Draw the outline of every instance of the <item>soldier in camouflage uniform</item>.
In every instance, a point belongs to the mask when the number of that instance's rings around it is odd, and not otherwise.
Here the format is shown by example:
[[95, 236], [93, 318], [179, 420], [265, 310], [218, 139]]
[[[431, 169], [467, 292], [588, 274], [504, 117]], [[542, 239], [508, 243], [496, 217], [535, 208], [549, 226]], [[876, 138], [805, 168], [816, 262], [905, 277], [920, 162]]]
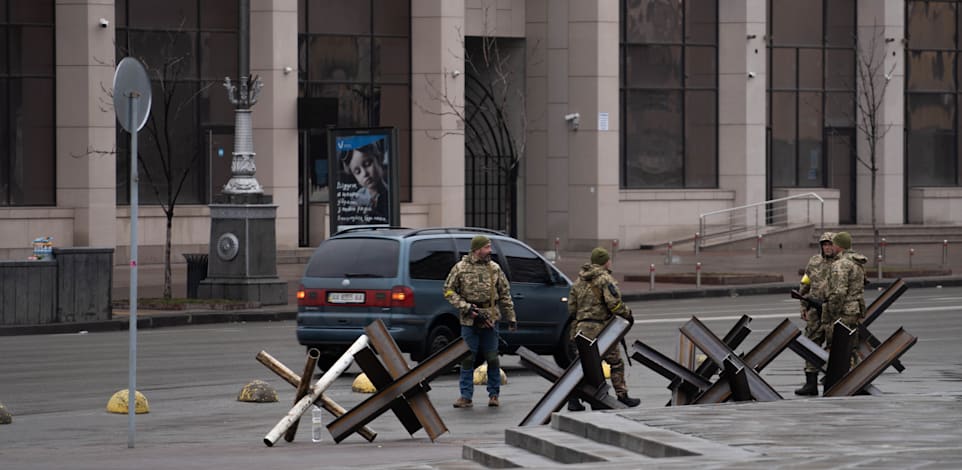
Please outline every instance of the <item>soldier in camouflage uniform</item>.
[[[864, 296], [864, 282], [865, 278], [864, 267], [868, 260], [865, 256], [850, 250], [852, 243], [851, 235], [846, 232], [838, 232], [833, 239], [837, 260], [832, 266], [830, 273], [826, 302], [823, 309], [823, 323], [826, 339], [829, 346], [834, 323], [839, 320], [850, 329], [855, 329], [864, 317], [866, 306]], [[857, 345], [853, 345], [851, 365], [854, 366], [858, 362]]]
[[[800, 294], [819, 302], [824, 302], [827, 296], [828, 279], [832, 264], [835, 259], [835, 252], [833, 244], [834, 232], [824, 232], [819, 240], [820, 248], [820, 254], [812, 256], [808, 262], [799, 289]], [[825, 339], [822, 321], [822, 306], [801, 300], [801, 318], [806, 321], [805, 336], [822, 347]], [[817, 380], [818, 376], [818, 370], [815, 365], [806, 361], [804, 370], [806, 378], [805, 384], [794, 392], [797, 395], [809, 396], [818, 394]]]
[[[591, 339], [595, 339], [614, 315], [623, 317], [633, 323], [632, 311], [621, 301], [621, 295], [616, 282], [610, 273], [611, 263], [609, 252], [603, 248], [599, 247], [592, 250], [590, 262], [583, 265], [579, 273], [579, 277], [572, 287], [569, 295], [568, 306], [569, 316], [573, 317], [574, 322], [570, 329], [572, 341], [580, 333]], [[630, 407], [640, 405], [640, 399], [629, 397], [625, 377], [625, 367], [616, 342], [604, 355], [604, 361], [609, 364], [611, 381], [619, 401]], [[570, 398], [568, 406], [569, 410], [580, 411], [585, 408], [577, 398]]]
[[471, 240], [471, 253], [465, 256], [450, 270], [443, 287], [444, 297], [460, 312], [461, 335], [465, 340], [473, 354], [462, 360], [459, 380], [460, 396], [454, 403], [454, 408], [469, 408], [473, 406], [472, 400], [474, 388], [473, 373], [476, 355], [482, 357], [487, 361], [487, 390], [489, 397], [488, 406], [498, 407], [501, 381], [498, 347], [498, 322], [503, 316], [508, 322], [509, 330], [513, 331], [517, 328], [515, 312], [510, 293], [510, 285], [499, 265], [490, 259], [491, 243], [487, 237], [479, 235]]

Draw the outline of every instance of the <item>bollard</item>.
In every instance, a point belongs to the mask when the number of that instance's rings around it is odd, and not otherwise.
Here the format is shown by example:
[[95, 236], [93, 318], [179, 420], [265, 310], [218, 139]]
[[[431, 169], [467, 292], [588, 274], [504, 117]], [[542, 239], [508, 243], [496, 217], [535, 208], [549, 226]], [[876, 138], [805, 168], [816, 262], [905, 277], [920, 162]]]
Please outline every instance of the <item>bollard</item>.
[[882, 266], [883, 262], [883, 257], [880, 253], [877, 258], [877, 277], [878, 281], [882, 281], [883, 279], [883, 270]]
[[761, 254], [761, 246], [763, 235], [759, 234], [756, 239], [756, 258], [760, 258]]
[[701, 264], [700, 262], [696, 262], [695, 271], [695, 282], [696, 288], [700, 288], [701, 286]]
[[913, 262], [914, 252], [915, 252], [914, 248], [910, 248], [909, 251], [909, 268], [911, 269], [913, 266]]
[[613, 262], [619, 249], [619, 241], [618, 239], [614, 239], [612, 240], [610, 258], [611, 256], [611, 258]]
[[693, 240], [694, 246], [694, 252], [697, 256], [698, 255], [700, 250], [699, 242], [700, 234], [699, 232], [695, 232]]
[[942, 260], [941, 264], [943, 268], [947, 268], [948, 248], [948, 242], [947, 240], [943, 240]]
[[672, 264], [672, 241], [668, 241], [667, 248], [667, 250], [665, 260], [665, 265], [669, 265]]
[[649, 288], [650, 290], [654, 290], [655, 286], [655, 264], [651, 264], [650, 267], [650, 273]]
[[555, 254], [555, 259], [560, 261], [561, 257], [560, 252], [560, 238], [556, 237], [554, 242]]
[[886, 249], [887, 243], [885, 238], [883, 237], [880, 242], [881, 248], [881, 257], [884, 259], [886, 255]]

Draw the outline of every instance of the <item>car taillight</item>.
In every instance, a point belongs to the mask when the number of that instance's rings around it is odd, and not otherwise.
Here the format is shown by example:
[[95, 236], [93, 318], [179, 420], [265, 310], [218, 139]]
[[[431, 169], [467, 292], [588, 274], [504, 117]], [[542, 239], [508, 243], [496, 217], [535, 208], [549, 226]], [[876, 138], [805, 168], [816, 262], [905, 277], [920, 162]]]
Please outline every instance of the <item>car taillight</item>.
[[391, 291], [391, 307], [407, 308], [411, 308], [415, 306], [413, 290], [407, 286], [394, 286]]
[[302, 287], [297, 292], [297, 300], [298, 306], [317, 307], [326, 305], [325, 289], [306, 289]]

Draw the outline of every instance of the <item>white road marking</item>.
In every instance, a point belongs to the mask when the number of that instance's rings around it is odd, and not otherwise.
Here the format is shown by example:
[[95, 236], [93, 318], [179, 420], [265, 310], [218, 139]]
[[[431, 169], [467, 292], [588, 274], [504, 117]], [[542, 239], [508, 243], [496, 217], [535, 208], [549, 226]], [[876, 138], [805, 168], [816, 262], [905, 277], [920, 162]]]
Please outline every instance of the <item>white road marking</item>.
[[[728, 321], [741, 319], [741, 315], [733, 316], [728, 315], [720, 316], [703, 316], [709, 314], [709, 312], [700, 312], [695, 314], [678, 317], [654, 319], [636, 319], [634, 324], [643, 324], [674, 323], [686, 321], [693, 316], [697, 316], [702, 322], [713, 321]], [[949, 311], [957, 311], [962, 310], [962, 306], [945, 306], [941, 307], [898, 308], [888, 308], [885, 313], [903, 313], [926, 312]], [[796, 311], [755, 315], [750, 315], [753, 319], [784, 318], [790, 317], [793, 318], [800, 314]]]

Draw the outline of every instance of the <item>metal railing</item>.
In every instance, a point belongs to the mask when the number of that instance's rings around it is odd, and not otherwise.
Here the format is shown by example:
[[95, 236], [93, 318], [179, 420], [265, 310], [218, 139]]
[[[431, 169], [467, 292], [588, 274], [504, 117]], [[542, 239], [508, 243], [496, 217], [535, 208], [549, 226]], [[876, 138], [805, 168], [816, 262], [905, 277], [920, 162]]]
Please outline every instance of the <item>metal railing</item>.
[[[812, 204], [817, 201], [819, 205], [818, 224], [820, 228], [824, 228], [824, 199], [814, 192], [810, 192], [741, 206], [704, 213], [699, 215], [699, 229], [696, 246], [696, 250], [702, 248], [706, 241], [731, 240], [743, 239], [751, 235], [758, 237], [766, 227], [787, 227], [793, 223], [812, 224]], [[805, 216], [801, 218], [797, 208], [790, 205], [792, 200], [805, 200]]]

